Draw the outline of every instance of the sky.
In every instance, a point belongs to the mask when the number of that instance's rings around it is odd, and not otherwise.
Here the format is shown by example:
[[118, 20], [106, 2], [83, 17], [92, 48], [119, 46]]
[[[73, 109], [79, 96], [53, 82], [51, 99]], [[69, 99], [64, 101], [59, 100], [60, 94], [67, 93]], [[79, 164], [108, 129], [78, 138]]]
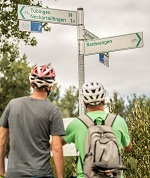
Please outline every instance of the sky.
[[[145, 95], [150, 97], [150, 43], [149, 45], [150, 37], [150, 0], [75, 0], [42, 0], [43, 4], [43, 8], [47, 6], [52, 9], [57, 9], [73, 11], [77, 11], [78, 8], [82, 7], [84, 12], [84, 23], [85, 29], [89, 31], [100, 38], [104, 38], [128, 34], [140, 32], [143, 32], [143, 39], [144, 47], [139, 48], [110, 52], [109, 63], [109, 67], [99, 62], [99, 55], [95, 54], [84, 56], [84, 75], [85, 81], [97, 81], [103, 84], [107, 91], [107, 92], [110, 97], [115, 90], [123, 97], [135, 93], [138, 95]], [[79, 71], [78, 54], [77, 26], [55, 24], [49, 23], [48, 26], [51, 27], [51, 32], [33, 33], [31, 35], [37, 38], [38, 43], [36, 47], [25, 46], [22, 41], [20, 44], [21, 53], [25, 53], [27, 56], [27, 60], [30, 65], [38, 64], [38, 65], [51, 63], [56, 72], [56, 81], [61, 87], [62, 93], [71, 86], [75, 85], [78, 89], [79, 85], [79, 80], [78, 69]]]

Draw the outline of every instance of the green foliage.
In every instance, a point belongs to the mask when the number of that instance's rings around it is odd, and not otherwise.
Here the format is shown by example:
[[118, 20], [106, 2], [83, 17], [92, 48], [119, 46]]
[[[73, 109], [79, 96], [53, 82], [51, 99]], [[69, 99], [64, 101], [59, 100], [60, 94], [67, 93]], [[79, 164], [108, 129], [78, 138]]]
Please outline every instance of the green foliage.
[[22, 96], [29, 94], [30, 89], [29, 84], [29, 80], [28, 78], [30, 70], [30, 67], [28, 67], [28, 64], [26, 60], [26, 56], [23, 56], [22, 58], [12, 62], [9, 59], [9, 57], [7, 53], [6, 53], [0, 61], [0, 104], [1, 102], [0, 109], [0, 115], [1, 115], [8, 102], [13, 98], [19, 97]]
[[124, 97], [119, 96], [121, 95], [115, 91], [113, 94], [113, 96], [114, 97], [110, 98], [110, 102], [108, 103], [107, 104], [109, 108], [110, 113], [111, 112], [115, 112], [114, 113], [118, 114], [123, 117], [125, 116], [125, 102], [123, 98]]
[[61, 110], [63, 115], [63, 118], [72, 117], [77, 117], [78, 115], [78, 91], [75, 86], [70, 86], [69, 89], [66, 89], [65, 92], [64, 96], [63, 96], [57, 104]]
[[[43, 4], [39, 1], [33, 0], [16, 0], [18, 1], [12, 0], [4, 0], [4, 3], [0, 4], [0, 46], [0, 51], [1, 55], [8, 53], [10, 56], [11, 61], [15, 60], [18, 57], [19, 51], [18, 49], [16, 50], [20, 41], [22, 41], [27, 45], [35, 46], [37, 43], [35, 37], [31, 37], [31, 33], [29, 32], [19, 31], [19, 27], [18, 12], [17, 13], [18, 8], [18, 4], [31, 5], [35, 5], [40, 6]], [[47, 25], [47, 23], [43, 23], [43, 29], [46, 31], [50, 31], [50, 29]]]
[[49, 100], [57, 105], [58, 101], [59, 103], [60, 97], [60, 88], [62, 87], [57, 84], [59, 83], [54, 83], [54, 84], [50, 93], [48, 97]]
[[131, 151], [129, 152], [124, 151], [122, 154], [123, 158], [123, 164], [127, 166], [128, 170], [129, 171], [124, 171], [124, 178], [132, 177], [133, 178], [147, 178], [149, 177], [150, 165], [150, 160], [149, 156], [150, 150], [149, 144], [150, 146], [150, 115], [149, 117], [150, 109], [150, 99], [145, 96], [146, 95], [138, 96], [135, 94], [131, 94], [131, 95], [127, 97], [127, 104], [123, 106], [123, 99], [122, 97], [118, 97], [118, 93], [114, 93], [113, 98], [111, 98], [109, 105], [108, 103], [111, 112], [116, 113], [123, 116], [124, 118], [128, 118], [128, 125], [130, 133], [132, 139], [133, 147]]
[[131, 152], [124, 152], [123, 155], [124, 160], [123, 158], [124, 163], [129, 169], [128, 171], [123, 174], [125, 174], [125, 178], [129, 177], [136, 178], [149, 178], [150, 166], [150, 115], [149, 117], [150, 112], [149, 101], [141, 102], [141, 96], [140, 99], [135, 101], [135, 102], [132, 109], [132, 114], [129, 114], [129, 128], [133, 144], [133, 148]]
[[36, 42], [35, 38], [30, 38], [30, 33], [28, 32], [22, 32], [18, 30], [19, 24], [18, 18], [17, 15], [18, 15], [17, 8], [18, 4], [29, 4], [34, 2], [32, 1], [26, 0], [18, 0], [17, 3], [13, 0], [7, 1], [9, 0], [5, 1], [4, 2], [4, 3], [0, 5], [0, 12], [1, 10], [0, 17], [0, 45], [1, 43], [0, 50], [1, 54], [6, 54], [7, 52], [10, 56], [11, 60], [15, 60], [18, 54], [18, 50], [15, 50], [16, 46], [18, 46], [20, 40], [23, 40], [26, 44], [34, 46], [38, 42]]
[[[68, 156], [66, 157], [64, 157], [64, 178], [68, 178], [76, 174], [76, 166], [75, 161], [76, 163], [76, 157]], [[57, 178], [55, 169], [54, 165], [54, 161], [52, 156], [50, 163], [52, 166], [53, 174], [54, 178]]]
[[131, 94], [131, 95], [127, 97], [128, 106], [127, 104], [126, 109], [126, 116], [129, 116], [127, 115], [132, 114], [133, 116], [133, 112], [132, 111], [135, 106], [136, 100], [137, 102], [137, 99], [141, 106], [142, 105], [147, 105], [145, 106], [150, 107], [150, 99], [145, 96], [146, 95], [138, 96], [135, 94]]

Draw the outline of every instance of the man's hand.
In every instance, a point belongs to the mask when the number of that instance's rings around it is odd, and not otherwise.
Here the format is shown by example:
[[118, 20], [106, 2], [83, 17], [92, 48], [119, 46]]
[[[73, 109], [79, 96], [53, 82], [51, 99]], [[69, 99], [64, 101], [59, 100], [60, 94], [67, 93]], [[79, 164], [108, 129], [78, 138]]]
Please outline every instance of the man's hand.
[[52, 136], [51, 148], [53, 153], [53, 157], [55, 165], [57, 176], [57, 178], [63, 178], [64, 164], [63, 152], [62, 145], [61, 137], [59, 136]]

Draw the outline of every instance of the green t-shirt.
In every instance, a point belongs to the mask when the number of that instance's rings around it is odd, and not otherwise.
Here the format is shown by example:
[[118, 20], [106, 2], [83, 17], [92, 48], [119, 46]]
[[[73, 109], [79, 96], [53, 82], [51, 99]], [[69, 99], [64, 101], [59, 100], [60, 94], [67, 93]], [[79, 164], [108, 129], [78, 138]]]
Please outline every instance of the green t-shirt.
[[[75, 118], [68, 126], [66, 129], [66, 134], [64, 137], [65, 142], [68, 143], [75, 143], [76, 148], [79, 152], [79, 153], [83, 163], [85, 152], [85, 142], [87, 130], [87, 128], [79, 119]], [[129, 145], [130, 141], [129, 132], [128, 134], [128, 129], [127, 125], [125, 121], [122, 117], [118, 116], [117, 117], [114, 122], [112, 128], [116, 137], [118, 141], [119, 146], [119, 150], [121, 151], [121, 147], [123, 146], [127, 147]], [[96, 123], [101, 126], [102, 120], [105, 120], [107, 113], [103, 111], [96, 111], [92, 112], [86, 113], [94, 122], [96, 119]], [[84, 177], [83, 174], [81, 162], [80, 158], [79, 160], [78, 158], [77, 169], [77, 178], [82, 178]]]

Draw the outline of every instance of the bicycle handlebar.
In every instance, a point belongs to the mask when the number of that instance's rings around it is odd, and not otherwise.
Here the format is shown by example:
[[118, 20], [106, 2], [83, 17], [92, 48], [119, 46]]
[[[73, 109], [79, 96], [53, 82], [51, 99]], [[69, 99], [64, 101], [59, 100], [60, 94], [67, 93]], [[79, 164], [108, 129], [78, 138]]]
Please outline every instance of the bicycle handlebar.
[[92, 168], [94, 168], [94, 167], [98, 169], [105, 170], [114, 170], [112, 169], [119, 170], [127, 170], [127, 167], [123, 165], [115, 165], [107, 164], [99, 162], [95, 162], [94, 164], [93, 162]]

